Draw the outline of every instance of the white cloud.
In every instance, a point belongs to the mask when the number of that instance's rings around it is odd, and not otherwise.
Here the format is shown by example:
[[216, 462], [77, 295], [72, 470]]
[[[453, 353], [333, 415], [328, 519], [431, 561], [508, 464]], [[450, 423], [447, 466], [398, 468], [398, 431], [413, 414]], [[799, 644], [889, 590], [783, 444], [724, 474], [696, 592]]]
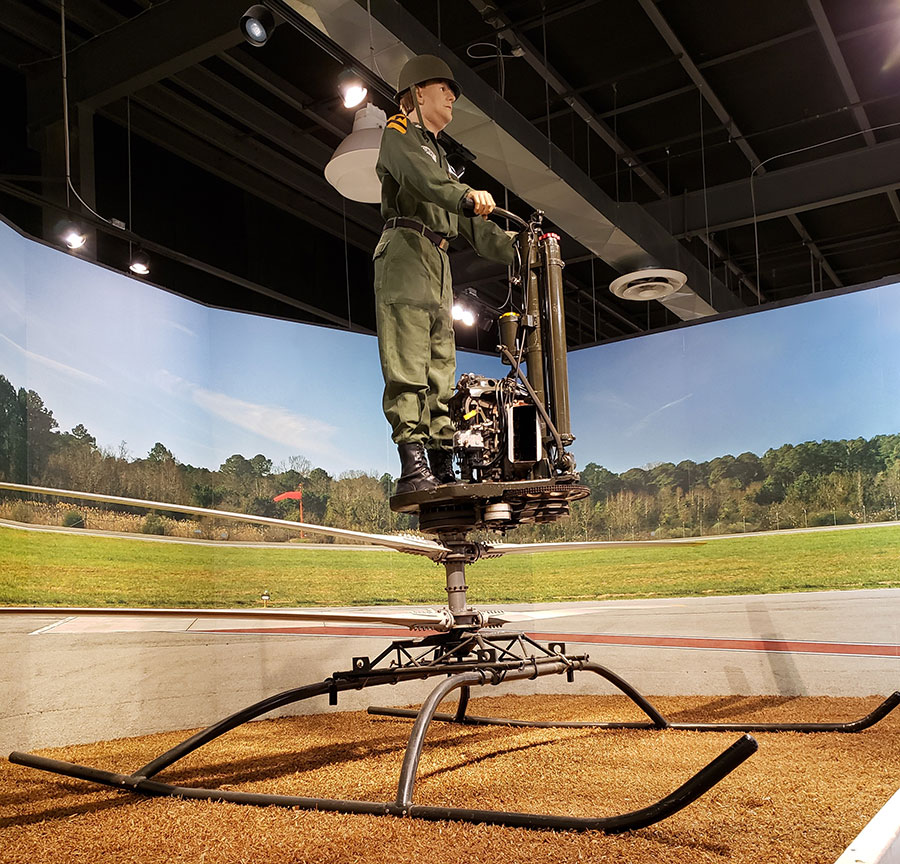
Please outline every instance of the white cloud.
[[157, 386], [166, 393], [174, 395], [177, 394], [190, 395], [197, 387], [197, 386], [166, 369], [159, 369], [153, 374], [153, 379]]
[[170, 319], [163, 319], [162, 323], [185, 334], [194, 339], [198, 338], [197, 333], [196, 333], [188, 327], [181, 323]]
[[11, 290], [6, 290], [6, 286], [3, 285], [4, 290], [0, 291], [0, 309], [2, 309], [2, 320], [5, 326], [13, 327], [22, 325], [26, 319], [24, 303], [24, 294], [16, 294]]
[[652, 419], [668, 409], [681, 403], [692, 397], [694, 393], [690, 393], [682, 397], [666, 404], [648, 414], [628, 429], [626, 434], [633, 434], [645, 428]]
[[28, 360], [66, 375], [95, 384], [105, 386], [105, 382], [100, 378], [45, 356], [29, 351], [5, 335], [0, 334], [0, 338], [17, 350]]
[[336, 431], [335, 427], [314, 418], [307, 417], [280, 406], [252, 403], [223, 394], [197, 387], [193, 391], [193, 401], [200, 407], [223, 420], [267, 439], [293, 448], [295, 452], [301, 452], [320, 457], [340, 458], [340, 454], [332, 442]]

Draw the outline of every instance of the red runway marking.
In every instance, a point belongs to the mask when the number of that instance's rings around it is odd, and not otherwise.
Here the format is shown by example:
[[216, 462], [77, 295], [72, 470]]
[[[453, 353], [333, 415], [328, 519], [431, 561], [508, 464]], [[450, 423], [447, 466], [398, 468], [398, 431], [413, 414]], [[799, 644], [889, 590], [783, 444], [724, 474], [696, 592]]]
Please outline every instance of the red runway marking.
[[655, 647], [691, 648], [719, 650], [855, 655], [900, 657], [900, 645], [881, 644], [816, 642], [788, 640], [739, 639], [723, 639], [719, 638], [615, 635], [531, 633], [532, 638], [544, 641], [568, 641], [597, 644]]
[[[779, 640], [623, 635], [602, 634], [530, 632], [526, 635], [536, 640], [548, 642], [566, 642], [639, 647], [656, 647], [789, 653], [833, 654], [854, 656], [900, 657], [900, 645]], [[313, 635], [322, 636], [357, 636], [410, 637], [414, 635], [407, 628], [377, 627], [326, 627], [289, 627], [216, 630], [206, 632], [227, 633]], [[435, 631], [417, 631], [424, 635]]]

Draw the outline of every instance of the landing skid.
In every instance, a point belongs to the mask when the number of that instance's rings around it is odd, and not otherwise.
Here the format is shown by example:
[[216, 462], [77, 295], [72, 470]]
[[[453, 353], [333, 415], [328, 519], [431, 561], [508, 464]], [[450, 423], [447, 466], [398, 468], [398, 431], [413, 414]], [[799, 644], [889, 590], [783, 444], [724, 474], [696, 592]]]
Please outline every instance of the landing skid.
[[[141, 794], [348, 813], [403, 816], [432, 820], [450, 820], [544, 829], [597, 830], [612, 833], [644, 827], [664, 819], [696, 800], [755, 752], [758, 745], [750, 735], [743, 736], [674, 791], [648, 807], [615, 816], [593, 818], [422, 805], [413, 803], [414, 784], [426, 734], [441, 701], [455, 690], [460, 690], [460, 706], [463, 713], [472, 688], [560, 674], [572, 677], [576, 671], [590, 671], [601, 675], [629, 696], [651, 719], [650, 728], [662, 728], [657, 720], [665, 722], [636, 690], [610, 671], [589, 662], [587, 656], [556, 653], [518, 633], [473, 632], [460, 639], [456, 632], [393, 643], [373, 664], [368, 658], [354, 658], [352, 670], [338, 673], [319, 683], [292, 689], [260, 701], [192, 736], [130, 775], [126, 775], [19, 752], [10, 753], [10, 762]], [[326, 694], [334, 705], [340, 692], [433, 677], [444, 679], [432, 690], [415, 717], [400, 771], [397, 794], [393, 801], [340, 800], [177, 786], [152, 779], [160, 772], [188, 754], [233, 729], [275, 709]], [[376, 666], [390, 656], [406, 658], [399, 668], [393, 658], [384, 669]]]
[[[413, 802], [414, 785], [426, 735], [433, 720], [479, 725], [494, 724], [542, 728], [667, 729], [701, 731], [830, 731], [855, 732], [873, 725], [900, 703], [900, 693], [895, 693], [872, 713], [851, 723], [765, 724], [723, 724], [669, 723], [655, 707], [624, 679], [583, 655], [569, 654], [562, 643], [541, 644], [522, 633], [460, 628], [450, 632], [394, 642], [372, 661], [367, 657], [353, 657], [352, 668], [317, 683], [284, 691], [254, 704], [201, 731], [129, 775], [125, 775], [20, 752], [9, 754], [13, 763], [141, 794], [326, 811], [414, 817], [429, 820], [449, 820], [555, 830], [594, 830], [615, 833], [644, 827], [665, 819], [703, 795], [757, 750], [757, 742], [746, 733], [669, 795], [644, 808], [614, 816], [586, 817], [422, 805]], [[415, 718], [400, 771], [396, 798], [392, 801], [344, 800], [185, 787], [156, 781], [155, 776], [188, 754], [237, 727], [278, 708], [326, 694], [333, 705], [341, 692], [434, 677], [442, 678], [418, 710], [370, 708], [370, 713]], [[571, 681], [577, 671], [598, 674], [624, 694], [648, 717], [647, 721], [602, 723], [525, 721], [469, 716], [466, 711], [472, 688], [563, 674]], [[459, 701], [455, 714], [437, 714], [438, 705], [452, 692], [459, 690]]]

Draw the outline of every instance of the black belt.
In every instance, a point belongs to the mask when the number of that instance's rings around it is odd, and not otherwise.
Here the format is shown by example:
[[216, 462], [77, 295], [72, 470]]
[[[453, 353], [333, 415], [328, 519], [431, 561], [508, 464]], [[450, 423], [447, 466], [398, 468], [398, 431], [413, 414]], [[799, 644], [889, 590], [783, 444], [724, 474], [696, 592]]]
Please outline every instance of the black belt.
[[449, 240], [442, 235], [428, 228], [420, 222], [413, 219], [401, 217], [393, 217], [385, 223], [383, 230], [387, 230], [397, 228], [408, 228], [416, 231], [428, 239], [437, 247], [445, 252], [449, 247]]

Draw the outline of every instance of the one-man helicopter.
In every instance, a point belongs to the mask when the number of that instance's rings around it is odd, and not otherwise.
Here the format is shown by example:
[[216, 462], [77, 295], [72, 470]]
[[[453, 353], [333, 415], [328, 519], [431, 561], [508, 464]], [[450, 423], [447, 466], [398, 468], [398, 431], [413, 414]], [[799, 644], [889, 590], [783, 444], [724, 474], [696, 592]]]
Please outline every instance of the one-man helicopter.
[[[333, 622], [378, 622], [428, 632], [420, 637], [394, 640], [376, 657], [354, 657], [349, 670], [335, 672], [326, 680], [281, 692], [228, 716], [127, 775], [18, 752], [8, 757], [15, 763], [144, 794], [255, 804], [552, 829], [626, 831], [658, 822], [697, 799], [756, 751], [753, 731], [856, 732], [875, 724], [900, 703], [897, 691], [866, 717], [847, 723], [748, 724], [672, 723], [629, 683], [585, 654], [568, 652], [564, 643], [541, 644], [520, 631], [502, 628], [540, 618], [585, 613], [585, 608], [524, 611], [480, 609], [467, 604], [466, 567], [479, 559], [560, 549], [604, 548], [639, 545], [632, 541], [522, 544], [476, 541], [468, 537], [474, 528], [508, 530], [527, 522], [549, 522], [567, 515], [570, 501], [586, 495], [566, 447], [573, 439], [569, 426], [558, 237], [544, 230], [540, 212], [525, 221], [495, 207], [494, 214], [519, 223], [517, 263], [510, 281], [522, 294], [521, 308], [502, 315], [500, 355], [510, 366], [510, 375], [499, 380], [465, 372], [460, 378], [450, 406], [455, 423], [454, 456], [460, 466], [461, 481], [397, 495], [390, 502], [395, 510], [418, 513], [422, 532], [432, 537], [381, 535], [183, 505], [0, 482], [0, 489], [81, 499], [281, 526], [314, 534], [366, 542], [425, 557], [445, 567], [447, 606], [380, 611], [67, 608], [8, 607], [0, 612], [68, 616], [90, 615], [224, 617]], [[548, 727], [558, 725], [613, 729], [630, 728], [741, 732], [739, 739], [674, 791], [650, 806], [612, 817], [582, 817], [422, 805], [412, 802], [416, 774], [428, 727], [434, 719], [458, 723]], [[189, 753], [234, 728], [278, 708], [322, 695], [335, 705], [341, 692], [436, 677], [440, 679], [419, 710], [369, 708], [370, 713], [415, 717], [393, 801], [340, 800], [179, 786], [155, 780], [156, 775]], [[466, 712], [472, 688], [563, 674], [570, 682], [579, 671], [597, 674], [629, 698], [647, 716], [645, 722], [555, 723], [478, 717]], [[460, 697], [454, 714], [437, 714], [441, 701], [456, 690]]]
[[[228, 716], [127, 775], [19, 752], [8, 757], [15, 763], [138, 793], [263, 805], [555, 829], [625, 831], [658, 822], [696, 800], [757, 750], [751, 731], [859, 731], [877, 722], [900, 703], [896, 692], [868, 716], [849, 723], [752, 724], [670, 723], [642, 694], [615, 673], [558, 643], [542, 644], [507, 625], [542, 617], [585, 613], [585, 609], [520, 612], [474, 608], [467, 603], [466, 567], [481, 558], [541, 551], [548, 548], [603, 548], [634, 543], [511, 544], [476, 541], [469, 536], [477, 529], [504, 532], [528, 522], [551, 522], [568, 515], [570, 502], [586, 496], [568, 448], [574, 440], [570, 424], [559, 236], [545, 229], [540, 211], [523, 220], [448, 177], [435, 131], [427, 123], [432, 104], [417, 102], [423, 86], [433, 83], [457, 97], [458, 89], [445, 63], [417, 58], [401, 75], [399, 90], [410, 94], [420, 122], [392, 117], [394, 140], [387, 146], [413, 146], [421, 172], [443, 171], [449, 190], [443, 217], [410, 205], [420, 216], [440, 218], [449, 231], [464, 223], [476, 243], [509, 247], [511, 297], [519, 298], [499, 317], [499, 353], [510, 374], [500, 379], [465, 372], [450, 397], [443, 380], [420, 400], [420, 415], [410, 417], [408, 394], [396, 388], [396, 343], [385, 333], [417, 327], [382, 297], [379, 325], [386, 382], [385, 407], [400, 448], [404, 482], [390, 504], [395, 511], [417, 513], [423, 538], [379, 535], [166, 503], [0, 482], [0, 488], [269, 524], [328, 536], [360, 540], [428, 558], [444, 565], [448, 600], [445, 608], [347, 612], [278, 610], [7, 608], [0, 611], [33, 614], [223, 617], [387, 623], [430, 632], [419, 637], [394, 640], [376, 657], [354, 657], [349, 670], [335, 672], [327, 679], [279, 693]], [[466, 711], [472, 688], [563, 674], [570, 682], [579, 671], [597, 674], [628, 697], [647, 716], [643, 722], [565, 723], [570, 726], [741, 732], [741, 737], [671, 793], [646, 807], [616, 816], [584, 817], [421, 805], [412, 801], [417, 770], [429, 724], [436, 719], [455, 723], [550, 727], [553, 723], [472, 716]], [[341, 692], [434, 677], [440, 679], [418, 711], [371, 708], [369, 712], [414, 718], [394, 801], [340, 800], [185, 787], [158, 781], [154, 777], [187, 754], [240, 725], [283, 706], [324, 695], [335, 705]], [[375, 260], [389, 256], [394, 231], [417, 236], [416, 254], [445, 257], [445, 238], [424, 223], [402, 213], [390, 217]], [[469, 201], [475, 216], [499, 216], [518, 226], [512, 237], [467, 216]], [[456, 690], [460, 696], [454, 714], [437, 714], [439, 703]], [[436, 320], [450, 312], [440, 292]], [[394, 205], [403, 196], [386, 180]], [[388, 178], [397, 158], [382, 161]], [[429, 414], [430, 438], [423, 428], [423, 413]], [[434, 442], [426, 464], [426, 440]]]

